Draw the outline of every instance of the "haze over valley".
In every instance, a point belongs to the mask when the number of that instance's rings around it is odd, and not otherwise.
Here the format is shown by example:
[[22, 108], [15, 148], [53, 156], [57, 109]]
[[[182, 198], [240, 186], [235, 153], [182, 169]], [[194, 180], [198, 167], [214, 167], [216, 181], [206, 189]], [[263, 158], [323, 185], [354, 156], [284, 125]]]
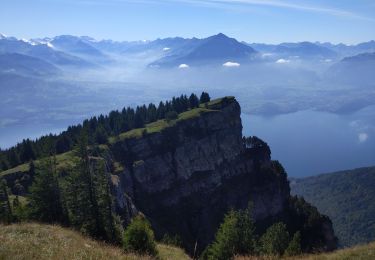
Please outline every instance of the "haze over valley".
[[[65, 35], [39, 39], [23, 39], [2, 35], [0, 39], [0, 84], [1, 98], [0, 140], [1, 148], [7, 148], [26, 138], [36, 138], [43, 134], [58, 133], [70, 125], [80, 123], [83, 119], [129, 105], [134, 107], [141, 104], [160, 101], [184, 93], [207, 91], [214, 97], [229, 95], [236, 96], [241, 105], [245, 132], [266, 139], [273, 150], [274, 156], [285, 163], [287, 171], [293, 176], [304, 176], [324, 172], [375, 164], [375, 108], [375, 73], [375, 42], [371, 41], [353, 45], [312, 42], [283, 43], [279, 44], [251, 43], [232, 38], [221, 33], [207, 38], [166, 38], [149, 41], [122, 42], [109, 40], [96, 40], [90, 37]], [[327, 163], [318, 163], [321, 154], [327, 154]], [[310, 142], [317, 139], [322, 141], [319, 145]]]

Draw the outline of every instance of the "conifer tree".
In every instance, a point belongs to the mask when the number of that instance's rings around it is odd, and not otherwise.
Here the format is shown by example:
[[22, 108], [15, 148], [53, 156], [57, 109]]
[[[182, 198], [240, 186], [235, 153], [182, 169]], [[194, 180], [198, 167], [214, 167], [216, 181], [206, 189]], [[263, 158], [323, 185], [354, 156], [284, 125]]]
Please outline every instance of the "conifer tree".
[[249, 205], [248, 209], [236, 211], [232, 210], [227, 214], [225, 215], [223, 223], [220, 226], [216, 234], [214, 242], [209, 246], [204, 254], [203, 258], [208, 259], [216, 259], [220, 260], [231, 259], [235, 254], [250, 255], [255, 253], [256, 247], [256, 242], [255, 227], [254, 222], [251, 215], [251, 205]]
[[10, 224], [13, 220], [13, 218], [12, 209], [10, 204], [9, 197], [7, 189], [6, 181], [2, 179], [0, 179], [0, 223], [6, 224]]
[[284, 253], [287, 256], [293, 256], [302, 254], [301, 243], [301, 235], [300, 231], [297, 231], [293, 236], [293, 237]]
[[193, 108], [191, 109], [198, 107], [199, 105], [199, 100], [197, 96], [193, 93], [192, 93], [189, 98], [189, 104], [190, 108]]
[[94, 193], [92, 171], [90, 171], [90, 165], [88, 149], [87, 150], [88, 142], [88, 136], [86, 132], [82, 131], [79, 142], [76, 149], [76, 154], [79, 159], [75, 162], [76, 166], [69, 175], [66, 180], [65, 199], [69, 216], [69, 220], [71, 224], [86, 234], [94, 236], [98, 235], [99, 224], [97, 220], [99, 217], [97, 214], [97, 204]]
[[63, 218], [62, 210], [61, 197], [61, 193], [59, 185], [56, 167], [56, 156], [49, 156], [49, 157], [42, 159], [36, 169], [35, 177], [33, 182], [30, 188], [29, 203], [30, 217], [36, 220], [50, 223], [57, 222], [61, 222]]
[[210, 101], [210, 97], [208, 93], [204, 92], [203, 91], [200, 97], [200, 104], [202, 104]]
[[289, 234], [288, 232], [285, 224], [281, 222], [273, 224], [271, 227], [270, 226], [267, 230], [262, 236], [260, 240], [262, 254], [267, 255], [278, 255], [278, 256], [282, 255], [288, 246], [289, 242]]

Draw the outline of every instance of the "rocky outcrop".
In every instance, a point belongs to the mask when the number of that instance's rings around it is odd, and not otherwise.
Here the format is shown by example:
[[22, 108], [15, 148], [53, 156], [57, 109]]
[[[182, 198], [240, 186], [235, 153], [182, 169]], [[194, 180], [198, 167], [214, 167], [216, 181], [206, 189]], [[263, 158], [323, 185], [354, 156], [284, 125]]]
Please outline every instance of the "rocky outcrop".
[[186, 249], [191, 252], [196, 242], [200, 252], [212, 239], [225, 213], [232, 208], [238, 209], [247, 207], [249, 202], [253, 202], [253, 212], [255, 220], [267, 219], [281, 215], [285, 208], [290, 197], [289, 183], [284, 172], [271, 161], [269, 147], [263, 142], [256, 142], [245, 145], [242, 135], [241, 113], [240, 106], [234, 98], [225, 98], [206, 106], [198, 116], [179, 121], [159, 131], [147, 134], [146, 130], [141, 137], [119, 140], [110, 147], [114, 159], [122, 165], [124, 169], [117, 175], [114, 190], [117, 200], [117, 209], [124, 219], [130, 216], [132, 212], [140, 211], [149, 218], [156, 232], [157, 236], [161, 237], [165, 234], [179, 235], [182, 239]]

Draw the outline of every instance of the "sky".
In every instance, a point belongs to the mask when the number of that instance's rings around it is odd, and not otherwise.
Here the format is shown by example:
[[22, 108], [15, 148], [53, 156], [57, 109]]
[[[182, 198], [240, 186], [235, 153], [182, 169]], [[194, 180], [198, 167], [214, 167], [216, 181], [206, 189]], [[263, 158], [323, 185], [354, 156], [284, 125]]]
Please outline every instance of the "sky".
[[151, 40], [159, 38], [180, 36], [188, 38], [195, 37], [202, 38], [216, 34], [220, 32], [241, 41], [269, 43], [312, 41], [353, 44], [371, 40], [375, 40], [375, 0], [369, 0], [223, 0], [31, 0], [0, 0], [0, 32], [7, 35], [22, 38], [52, 37], [58, 35], [67, 34], [80, 36], [84, 35], [93, 37], [97, 39], [110, 39], [119, 41], [130, 40]]

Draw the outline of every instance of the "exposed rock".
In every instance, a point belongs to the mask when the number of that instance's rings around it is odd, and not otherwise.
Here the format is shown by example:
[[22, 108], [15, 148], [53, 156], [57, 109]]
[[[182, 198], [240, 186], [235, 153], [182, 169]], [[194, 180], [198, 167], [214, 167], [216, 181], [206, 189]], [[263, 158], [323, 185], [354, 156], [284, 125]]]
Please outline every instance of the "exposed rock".
[[118, 176], [114, 186], [114, 193], [116, 197], [118, 211], [125, 220], [131, 212], [136, 212], [135, 207], [149, 218], [159, 238], [166, 233], [173, 235], [177, 234], [181, 237], [187, 250], [192, 252], [194, 244], [198, 243], [198, 251], [202, 251], [207, 244], [211, 242], [218, 227], [225, 213], [232, 208], [238, 209], [247, 207], [250, 200], [254, 204], [253, 213], [255, 220], [259, 221], [279, 216], [284, 212], [290, 196], [289, 184], [285, 173], [271, 161], [269, 148], [264, 142], [250, 147], [245, 146], [242, 136], [242, 130], [240, 106], [234, 98], [226, 98], [209, 106], [209, 111], [202, 112], [200, 116], [180, 121], [158, 132], [148, 134], [144, 133], [141, 137], [119, 140], [110, 147], [115, 160], [123, 165], [124, 169]]

